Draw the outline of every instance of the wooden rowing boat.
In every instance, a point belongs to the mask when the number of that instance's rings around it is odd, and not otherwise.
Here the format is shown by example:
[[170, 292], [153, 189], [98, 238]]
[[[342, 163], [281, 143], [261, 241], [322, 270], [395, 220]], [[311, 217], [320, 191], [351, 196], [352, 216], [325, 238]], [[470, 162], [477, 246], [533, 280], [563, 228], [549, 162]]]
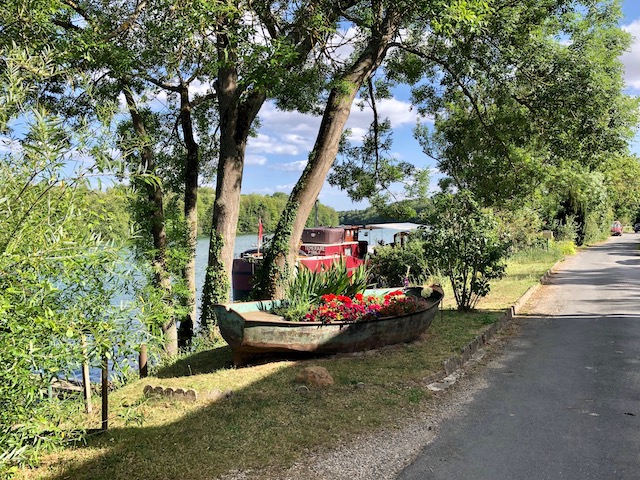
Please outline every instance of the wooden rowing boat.
[[[326, 324], [319, 322], [291, 322], [268, 312], [278, 301], [241, 302], [214, 306], [220, 332], [233, 351], [235, 365], [243, 365], [252, 357], [259, 354], [279, 352], [283, 353], [306, 352], [321, 354], [330, 354], [361, 351], [393, 344], [409, 342], [416, 339], [427, 330], [435, 316], [443, 296], [443, 290], [436, 285], [428, 299], [425, 309], [406, 315], [394, 317], [386, 317], [364, 322], [334, 322]], [[366, 290], [365, 295], [381, 295], [397, 289]], [[407, 294], [420, 295], [422, 288], [408, 289]]]

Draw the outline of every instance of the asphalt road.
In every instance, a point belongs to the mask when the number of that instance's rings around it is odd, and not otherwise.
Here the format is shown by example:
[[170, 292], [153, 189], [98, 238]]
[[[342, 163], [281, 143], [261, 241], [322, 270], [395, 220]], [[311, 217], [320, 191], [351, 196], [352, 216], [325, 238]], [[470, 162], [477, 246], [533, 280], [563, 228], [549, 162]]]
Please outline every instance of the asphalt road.
[[402, 479], [467, 480], [586, 480], [640, 480], [640, 253], [638, 249], [640, 234], [624, 234], [565, 261], [548, 286], [542, 287], [529, 304], [526, 316], [518, 319], [521, 324], [521, 334], [509, 342], [502, 353], [490, 363], [484, 373], [486, 384], [462, 410], [462, 414], [444, 421], [438, 428], [435, 439], [398, 478]]

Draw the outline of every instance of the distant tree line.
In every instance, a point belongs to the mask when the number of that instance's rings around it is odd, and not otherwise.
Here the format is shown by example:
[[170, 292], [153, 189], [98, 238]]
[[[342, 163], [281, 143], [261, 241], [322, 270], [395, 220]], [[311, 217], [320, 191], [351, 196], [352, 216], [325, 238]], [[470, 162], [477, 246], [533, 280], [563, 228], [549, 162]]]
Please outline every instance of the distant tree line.
[[[116, 186], [105, 190], [96, 190], [86, 189], [87, 201], [92, 204], [98, 215], [106, 221], [96, 225], [96, 229], [104, 239], [124, 239], [132, 234], [132, 219], [128, 206], [131, 199], [131, 192], [126, 186]], [[277, 192], [272, 195], [249, 194], [241, 196], [240, 213], [238, 224], [238, 234], [257, 234], [259, 219], [261, 219], [264, 233], [274, 232], [279, 217], [286, 203], [288, 195], [282, 192]], [[206, 236], [210, 235], [212, 213], [215, 197], [215, 189], [208, 187], [200, 187], [198, 194], [197, 210], [198, 214], [198, 236]], [[332, 208], [319, 203], [317, 207], [317, 225], [322, 226], [335, 226], [341, 223], [338, 213]], [[167, 203], [167, 215], [174, 209], [176, 213], [183, 210], [183, 202], [177, 197]], [[314, 209], [307, 222], [307, 226], [314, 226], [316, 222], [316, 214]]]
[[351, 225], [355, 225], [376, 223], [395, 222], [399, 221], [420, 223], [420, 220], [431, 204], [429, 199], [421, 200], [408, 200], [396, 202], [386, 206], [382, 209], [377, 206], [371, 206], [362, 210], [351, 210], [338, 212], [340, 224]]

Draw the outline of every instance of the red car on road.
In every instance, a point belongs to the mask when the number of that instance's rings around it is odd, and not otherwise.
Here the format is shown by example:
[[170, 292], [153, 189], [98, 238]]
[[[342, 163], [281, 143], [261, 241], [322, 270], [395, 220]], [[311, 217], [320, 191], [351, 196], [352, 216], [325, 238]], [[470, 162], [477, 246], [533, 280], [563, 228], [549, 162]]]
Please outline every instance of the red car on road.
[[611, 235], [616, 236], [621, 236], [623, 228], [621, 223], [617, 221], [615, 221], [612, 225], [610, 231], [611, 231]]

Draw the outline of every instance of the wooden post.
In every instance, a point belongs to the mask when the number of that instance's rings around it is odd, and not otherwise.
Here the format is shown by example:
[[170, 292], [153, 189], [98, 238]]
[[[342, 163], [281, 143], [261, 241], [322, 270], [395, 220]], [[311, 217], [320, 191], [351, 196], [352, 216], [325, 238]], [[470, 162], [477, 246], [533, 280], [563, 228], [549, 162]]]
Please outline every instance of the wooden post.
[[101, 387], [102, 399], [102, 422], [101, 429], [105, 432], [108, 428], [108, 358], [103, 354], [102, 363]]
[[550, 246], [552, 239], [553, 241], [553, 232], [550, 230], [543, 230], [542, 233], [543, 238], [545, 238], [547, 242], [546, 248], [547, 246], [547, 252], [550, 248]]
[[146, 378], [148, 375], [148, 366], [147, 345], [142, 343], [140, 347], [139, 360], [139, 374], [140, 378]]
[[92, 413], [91, 388], [89, 369], [87, 344], [85, 336], [83, 335], [81, 340], [82, 344], [83, 356], [82, 375], [83, 387], [85, 403], [85, 410], [87, 414]]

